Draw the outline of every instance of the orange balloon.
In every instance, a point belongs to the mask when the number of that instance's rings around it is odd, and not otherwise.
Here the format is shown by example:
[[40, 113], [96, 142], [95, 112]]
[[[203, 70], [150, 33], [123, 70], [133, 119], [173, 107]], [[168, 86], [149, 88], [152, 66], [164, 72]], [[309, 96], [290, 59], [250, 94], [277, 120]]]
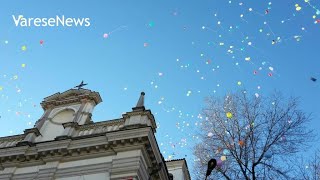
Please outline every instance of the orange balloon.
[[243, 144], [245, 143], [241, 140], [237, 143], [241, 146], [245, 145]]

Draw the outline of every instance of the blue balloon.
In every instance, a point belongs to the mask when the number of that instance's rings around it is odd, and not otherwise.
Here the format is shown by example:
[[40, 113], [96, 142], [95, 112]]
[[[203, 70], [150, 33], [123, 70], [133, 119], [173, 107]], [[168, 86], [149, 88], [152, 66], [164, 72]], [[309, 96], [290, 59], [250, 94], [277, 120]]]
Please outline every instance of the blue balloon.
[[270, 158], [272, 157], [272, 153], [270, 152], [266, 152], [264, 156], [264, 157], [269, 159]]
[[223, 152], [224, 155], [228, 155], [229, 153], [230, 152], [226, 149], [224, 149]]

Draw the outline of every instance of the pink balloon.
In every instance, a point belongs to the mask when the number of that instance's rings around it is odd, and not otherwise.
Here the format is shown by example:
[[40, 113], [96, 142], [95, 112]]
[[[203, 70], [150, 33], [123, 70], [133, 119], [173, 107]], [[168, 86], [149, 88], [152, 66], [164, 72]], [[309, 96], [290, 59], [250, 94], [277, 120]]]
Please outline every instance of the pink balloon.
[[223, 161], [219, 159], [217, 161], [217, 167], [221, 167], [223, 165]]
[[40, 40], [40, 44], [43, 45], [44, 41], [42, 40]]
[[105, 38], [108, 38], [109, 35], [106, 33], [102, 36]]

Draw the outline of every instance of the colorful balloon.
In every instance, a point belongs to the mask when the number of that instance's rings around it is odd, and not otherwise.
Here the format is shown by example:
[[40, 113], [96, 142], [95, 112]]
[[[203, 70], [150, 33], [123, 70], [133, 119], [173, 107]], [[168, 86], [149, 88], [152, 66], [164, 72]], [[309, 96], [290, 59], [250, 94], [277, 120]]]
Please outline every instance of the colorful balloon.
[[244, 141], [241, 140], [238, 142], [239, 146], [242, 146], [240, 147], [244, 146]]
[[217, 166], [215, 167], [220, 168], [221, 168], [223, 164], [223, 160], [222, 162], [219, 158], [217, 161]]
[[226, 156], [221, 156], [220, 160], [221, 158], [221, 161], [226, 161]]
[[228, 149], [224, 149], [223, 152], [224, 155], [228, 155], [229, 154], [229, 150]]
[[24, 44], [21, 48], [22, 51], [26, 51], [27, 49], [27, 48]]
[[270, 152], [266, 152], [264, 156], [264, 157], [268, 159], [272, 157], [272, 153]]
[[296, 11], [300, 11], [302, 8], [298, 5], [300, 4], [296, 4], [295, 7], [296, 7]]
[[233, 116], [231, 112], [227, 112], [226, 114], [227, 118], [231, 119]]
[[149, 27], [153, 27], [154, 26], [154, 22], [150, 21], [152, 22], [149, 22]]

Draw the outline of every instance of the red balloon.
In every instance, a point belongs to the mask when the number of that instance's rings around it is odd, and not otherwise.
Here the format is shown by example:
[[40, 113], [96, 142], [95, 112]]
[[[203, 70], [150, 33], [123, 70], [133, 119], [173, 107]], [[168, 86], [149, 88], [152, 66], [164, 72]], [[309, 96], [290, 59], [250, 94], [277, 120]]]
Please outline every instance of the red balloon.
[[40, 44], [43, 45], [44, 41], [42, 40], [40, 40]]

